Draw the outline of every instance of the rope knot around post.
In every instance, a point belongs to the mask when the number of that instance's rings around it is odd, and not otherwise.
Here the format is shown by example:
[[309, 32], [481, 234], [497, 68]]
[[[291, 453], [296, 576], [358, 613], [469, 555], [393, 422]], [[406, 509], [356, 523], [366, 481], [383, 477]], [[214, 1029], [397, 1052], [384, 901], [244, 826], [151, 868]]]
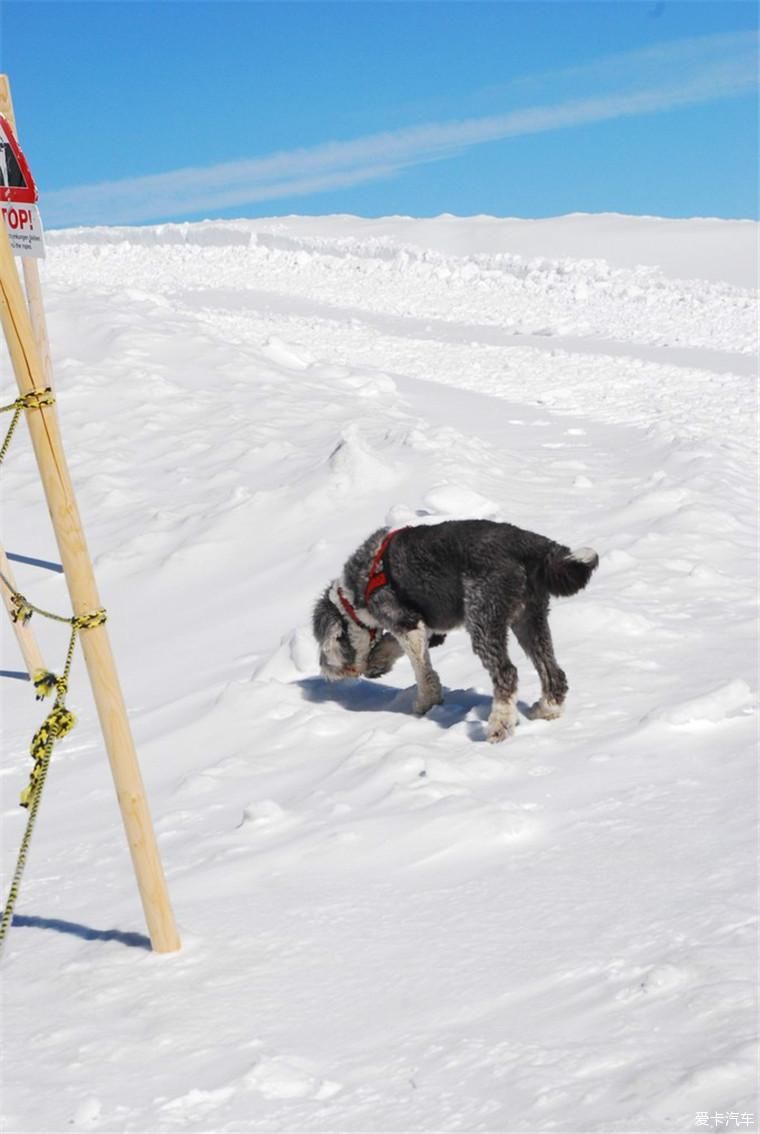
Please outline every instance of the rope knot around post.
[[0, 407], [0, 413], [5, 412], [12, 412], [15, 414], [25, 409], [36, 409], [55, 404], [55, 396], [50, 386], [43, 389], [35, 389], [21, 395], [12, 402]]
[[23, 410], [40, 409], [46, 406], [52, 406], [55, 402], [55, 396], [50, 386], [43, 389], [34, 389], [20, 396], [12, 402], [0, 407], [0, 413], [11, 412], [13, 415], [5, 437], [0, 448], [0, 464], [3, 461], [10, 445]]
[[15, 591], [10, 594], [10, 600], [12, 608], [10, 614], [13, 622], [20, 622], [23, 626], [31, 619], [33, 612], [33, 607], [20, 592]]
[[92, 629], [104, 624], [107, 620], [107, 612], [103, 607], [93, 612], [78, 616], [72, 619], [72, 625], [76, 631]]
[[45, 406], [49, 406], [54, 404], [56, 399], [51, 387], [47, 387], [42, 390], [33, 390], [17, 398], [14, 406], [24, 409], [39, 409]]
[[59, 688], [63, 683], [63, 679], [59, 679], [54, 673], [41, 669], [34, 672], [33, 677], [33, 682], [37, 700], [43, 700], [54, 691], [60, 692], [65, 692], [65, 685], [63, 689]]

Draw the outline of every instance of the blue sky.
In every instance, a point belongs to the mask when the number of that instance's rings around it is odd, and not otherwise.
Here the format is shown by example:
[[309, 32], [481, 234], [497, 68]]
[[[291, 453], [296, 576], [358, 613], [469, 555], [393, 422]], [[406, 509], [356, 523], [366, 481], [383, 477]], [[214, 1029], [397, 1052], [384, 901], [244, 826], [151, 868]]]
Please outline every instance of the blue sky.
[[482, 3], [477, 0], [302, 2], [47, 2], [7, 0], [0, 5], [0, 64], [11, 80], [20, 139], [41, 191], [40, 207], [45, 225], [154, 222], [205, 218], [348, 212], [367, 216], [460, 214], [538, 217], [580, 211], [685, 216], [756, 217], [758, 212], [757, 137], [757, 8], [753, 2], [624, 0]]

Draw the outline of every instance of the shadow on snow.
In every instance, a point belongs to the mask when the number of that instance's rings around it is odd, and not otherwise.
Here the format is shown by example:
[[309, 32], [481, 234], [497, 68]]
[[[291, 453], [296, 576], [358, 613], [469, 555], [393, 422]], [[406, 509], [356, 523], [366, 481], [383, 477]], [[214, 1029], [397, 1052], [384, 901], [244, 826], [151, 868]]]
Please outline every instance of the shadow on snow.
[[113, 941], [128, 947], [139, 948], [151, 951], [151, 945], [149, 937], [137, 932], [127, 932], [115, 929], [103, 930], [96, 929], [77, 923], [55, 918], [49, 918], [31, 915], [15, 914], [11, 925], [15, 928], [32, 928], [45, 929], [77, 937], [83, 940], [108, 942]]
[[[308, 677], [297, 682], [306, 700], [318, 704], [332, 703], [352, 712], [391, 712], [413, 717], [415, 686], [402, 689], [359, 678], [330, 682], [321, 677]], [[470, 739], [474, 741], [486, 740], [484, 725], [491, 710], [492, 696], [470, 689], [444, 689], [444, 702], [427, 713], [424, 718], [444, 730], [465, 722]], [[523, 715], [527, 715], [528, 705], [520, 700], [517, 708]]]

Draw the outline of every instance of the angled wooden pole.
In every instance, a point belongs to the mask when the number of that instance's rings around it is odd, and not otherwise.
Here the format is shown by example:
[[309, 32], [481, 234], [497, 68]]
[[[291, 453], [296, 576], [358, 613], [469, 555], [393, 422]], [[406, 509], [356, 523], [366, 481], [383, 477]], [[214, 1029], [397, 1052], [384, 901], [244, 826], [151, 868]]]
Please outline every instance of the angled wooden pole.
[[[124, 702], [106, 628], [103, 624], [81, 631], [82, 646], [106, 747], [152, 945], [157, 952], [173, 952], [180, 946]], [[74, 613], [78, 617], [98, 611], [101, 605], [61, 440], [55, 404], [26, 409], [26, 417], [60, 553]], [[4, 227], [0, 224], [0, 318], [21, 396], [44, 390], [47, 384], [44, 368], [38, 352], [13, 256]]]
[[[15, 618], [11, 594], [6, 586], [0, 581], [0, 590], [2, 590], [4, 604], [11, 618], [13, 629], [19, 645], [30, 680], [33, 681], [35, 673], [40, 670], [46, 670], [42, 654], [31, 625]], [[0, 571], [14, 592], [18, 590], [12, 570], [4, 550], [0, 545]]]
[[[30, 257], [22, 257], [22, 269], [34, 337], [42, 364], [47, 386], [52, 387], [52, 364], [39, 267], [37, 259]], [[8, 75], [0, 74], [0, 112], [10, 124], [18, 140], [18, 135]]]
[[[35, 340], [42, 360], [48, 386], [52, 387], [52, 366], [39, 269], [36, 259], [25, 257], [22, 261], [27, 297]], [[13, 620], [13, 628], [31, 681], [36, 671], [46, 669], [38, 643], [31, 625]], [[9, 80], [6, 75], [0, 73], [0, 113], [8, 120], [17, 136], [16, 125]], [[17, 589], [10, 565], [4, 551], [0, 545], [0, 569], [13, 587]], [[7, 610], [12, 615], [11, 596], [3, 585], [3, 600]]]

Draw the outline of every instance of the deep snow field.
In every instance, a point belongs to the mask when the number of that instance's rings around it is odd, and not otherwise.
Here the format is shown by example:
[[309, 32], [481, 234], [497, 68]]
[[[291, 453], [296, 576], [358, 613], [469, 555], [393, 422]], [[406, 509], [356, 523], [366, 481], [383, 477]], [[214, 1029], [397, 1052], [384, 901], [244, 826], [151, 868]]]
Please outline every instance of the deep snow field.
[[[639, 1131], [756, 1128], [756, 666], [757, 226], [748, 222], [576, 216], [551, 221], [300, 218], [51, 232], [43, 273], [63, 432], [141, 761], [184, 949], [171, 957], [151, 954], [81, 654], [68, 695], [79, 724], [56, 749], [3, 967], [3, 1130], [172, 1132]], [[601, 554], [588, 590], [553, 604], [554, 645], [571, 684], [565, 715], [556, 723], [525, 719], [505, 745], [484, 743], [491, 688], [462, 631], [432, 654], [447, 698], [423, 720], [412, 716], [412, 670], [405, 660], [382, 680], [325, 684], [309, 629], [313, 600], [373, 528], [466, 516], [501, 518]], [[5, 893], [26, 816], [16, 802], [29, 772], [28, 744], [45, 711], [22, 681], [2, 677], [2, 885]], [[2, 540], [8, 552], [55, 561], [58, 556], [24, 428], [3, 467]], [[39, 606], [69, 611], [62, 576], [15, 563], [18, 585]], [[34, 620], [50, 669], [63, 666], [66, 629]], [[515, 645], [522, 709], [538, 697], [538, 677]], [[21, 670], [15, 638], [2, 622], [3, 671]], [[4, 403], [15, 395], [6, 353], [0, 363]]]

